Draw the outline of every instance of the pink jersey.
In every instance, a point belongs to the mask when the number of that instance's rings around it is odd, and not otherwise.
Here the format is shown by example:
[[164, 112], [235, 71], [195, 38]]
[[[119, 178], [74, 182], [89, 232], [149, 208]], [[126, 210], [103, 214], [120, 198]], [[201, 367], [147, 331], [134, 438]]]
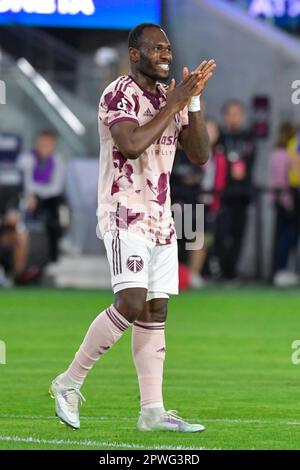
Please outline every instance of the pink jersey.
[[176, 238], [174, 223], [171, 212], [170, 189], [170, 176], [173, 164], [179, 133], [188, 123], [188, 115], [187, 108], [175, 115], [173, 120], [160, 137], [135, 160], [125, 158], [119, 150], [111, 134], [110, 129], [114, 124], [125, 120], [134, 122], [141, 126], [152, 120], [166, 102], [166, 96], [163, 85], [157, 83], [157, 94], [152, 93], [138, 85], [130, 76], [125, 75], [112, 82], [104, 91], [101, 98], [99, 108], [100, 162], [98, 201], [98, 218], [101, 235], [110, 230], [125, 229], [147, 238], [158, 244], [167, 244], [173, 242]]

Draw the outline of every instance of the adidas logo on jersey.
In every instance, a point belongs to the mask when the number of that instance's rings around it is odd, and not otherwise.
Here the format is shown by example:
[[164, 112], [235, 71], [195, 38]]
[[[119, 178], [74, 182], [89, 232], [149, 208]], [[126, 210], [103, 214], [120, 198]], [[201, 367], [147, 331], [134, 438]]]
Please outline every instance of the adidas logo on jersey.
[[153, 117], [153, 114], [149, 108], [146, 108], [148, 109], [144, 112], [143, 116], [149, 117]]

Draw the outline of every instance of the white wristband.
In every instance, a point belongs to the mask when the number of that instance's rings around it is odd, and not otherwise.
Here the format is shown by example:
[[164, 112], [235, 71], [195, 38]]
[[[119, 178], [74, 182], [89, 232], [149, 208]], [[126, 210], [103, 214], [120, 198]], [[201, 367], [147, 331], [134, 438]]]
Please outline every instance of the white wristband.
[[188, 107], [188, 111], [191, 112], [196, 112], [200, 111], [201, 108], [200, 103], [200, 99], [201, 93], [200, 95], [194, 96], [192, 96], [189, 102]]

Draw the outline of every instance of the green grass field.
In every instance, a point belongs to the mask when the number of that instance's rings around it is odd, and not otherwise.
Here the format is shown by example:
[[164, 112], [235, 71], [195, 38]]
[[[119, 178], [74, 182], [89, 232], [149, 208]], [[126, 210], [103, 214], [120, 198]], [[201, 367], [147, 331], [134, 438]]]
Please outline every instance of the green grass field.
[[81, 409], [81, 430], [75, 431], [61, 424], [54, 416], [54, 403], [47, 394], [49, 382], [68, 365], [90, 322], [100, 311], [111, 303], [112, 293], [95, 291], [9, 290], [0, 292], [0, 340], [5, 341], [7, 348], [7, 365], [0, 365], [0, 449], [173, 449], [177, 448], [208, 449], [300, 449], [300, 366], [291, 365], [292, 341], [300, 338], [300, 291], [276, 292], [270, 289], [249, 288], [230, 290], [221, 288], [204, 290], [199, 293], [185, 293], [171, 299], [167, 329], [167, 349], [164, 392], [166, 408], [175, 409], [185, 418], [203, 423], [207, 428], [205, 433], [189, 435], [170, 433], [140, 433], [135, 428], [139, 407], [138, 387], [130, 349], [130, 332], [95, 366], [82, 389], [87, 401]]

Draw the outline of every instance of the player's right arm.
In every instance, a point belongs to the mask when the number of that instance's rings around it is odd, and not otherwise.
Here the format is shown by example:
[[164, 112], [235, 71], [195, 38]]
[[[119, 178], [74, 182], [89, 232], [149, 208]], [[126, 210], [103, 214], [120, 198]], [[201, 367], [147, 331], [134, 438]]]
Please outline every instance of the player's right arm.
[[159, 138], [172, 121], [174, 115], [185, 107], [193, 93], [194, 89], [196, 88], [201, 76], [200, 72], [194, 72], [187, 77], [176, 87], [173, 79], [167, 94], [167, 100], [166, 104], [152, 120], [145, 125], [141, 126], [134, 122], [124, 120], [113, 125], [110, 129], [113, 138], [121, 153], [128, 159], [136, 159], [151, 145]]

